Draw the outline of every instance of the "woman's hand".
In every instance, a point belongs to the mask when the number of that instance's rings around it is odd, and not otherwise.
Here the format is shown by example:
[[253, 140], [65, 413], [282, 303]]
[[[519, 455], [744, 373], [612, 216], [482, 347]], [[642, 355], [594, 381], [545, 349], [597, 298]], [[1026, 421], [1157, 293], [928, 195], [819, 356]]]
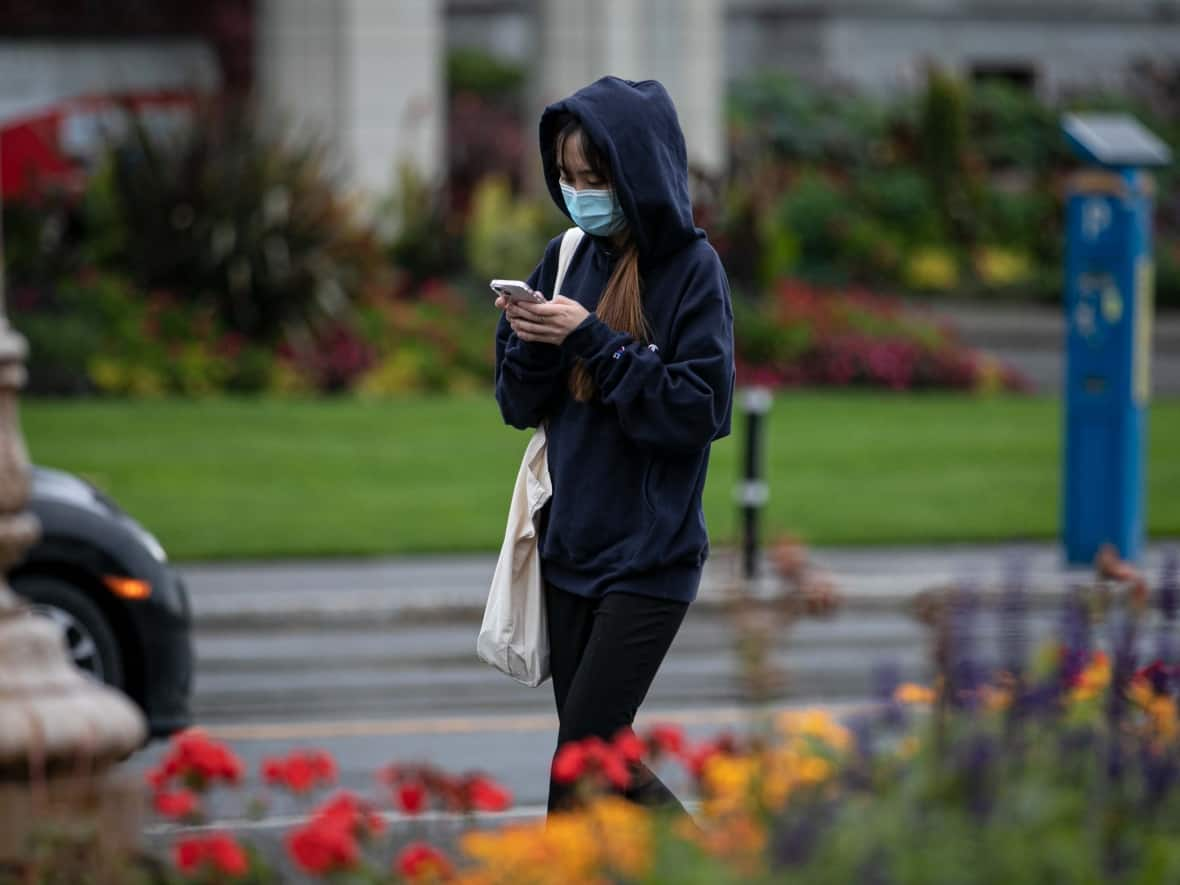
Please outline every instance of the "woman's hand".
[[582, 305], [571, 299], [558, 295], [551, 301], [542, 303], [512, 302], [504, 307], [510, 325], [517, 336], [522, 340], [560, 345], [570, 333], [582, 323], [589, 313]]

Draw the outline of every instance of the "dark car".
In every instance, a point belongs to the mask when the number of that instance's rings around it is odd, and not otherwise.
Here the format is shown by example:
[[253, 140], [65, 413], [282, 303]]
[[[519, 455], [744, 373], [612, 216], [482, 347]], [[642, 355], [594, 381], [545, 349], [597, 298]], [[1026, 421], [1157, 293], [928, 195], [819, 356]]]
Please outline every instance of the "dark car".
[[78, 667], [128, 694], [144, 710], [152, 736], [164, 736], [191, 724], [189, 705], [193, 667], [190, 605], [181, 577], [169, 566], [164, 549], [152, 535], [94, 486], [66, 472], [34, 467], [29, 508], [41, 520], [42, 536], [10, 574], [11, 587], [36, 610], [62, 625], [69, 653]]

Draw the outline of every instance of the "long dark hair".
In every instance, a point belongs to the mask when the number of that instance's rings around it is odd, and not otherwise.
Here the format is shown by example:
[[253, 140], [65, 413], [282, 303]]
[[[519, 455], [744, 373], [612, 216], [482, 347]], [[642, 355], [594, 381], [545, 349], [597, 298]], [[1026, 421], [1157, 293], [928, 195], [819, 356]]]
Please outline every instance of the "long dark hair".
[[[620, 255], [594, 312], [611, 329], [629, 334], [642, 343], [651, 335], [642, 304], [642, 282], [639, 272], [638, 249], [634, 235], [629, 228], [624, 232]], [[595, 175], [614, 185], [615, 178], [606, 159], [593, 143], [576, 117], [570, 116], [558, 133], [555, 143], [556, 156], [560, 162], [567, 139], [575, 138], [590, 169]], [[596, 392], [596, 384], [580, 358], [571, 370], [570, 389], [576, 400], [583, 402], [590, 400]]]

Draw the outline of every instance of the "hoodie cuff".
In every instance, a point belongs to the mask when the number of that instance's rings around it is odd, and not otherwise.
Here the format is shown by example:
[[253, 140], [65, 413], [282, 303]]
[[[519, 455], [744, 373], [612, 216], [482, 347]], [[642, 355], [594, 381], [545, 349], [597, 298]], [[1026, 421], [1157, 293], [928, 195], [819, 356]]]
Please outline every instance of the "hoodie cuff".
[[614, 339], [627, 337], [618, 334], [598, 318], [596, 314], [592, 313], [566, 337], [566, 344], [574, 354], [588, 361], [599, 355], [605, 355], [604, 352], [614, 343]]
[[541, 342], [526, 341], [518, 338], [516, 342], [515, 350], [519, 360], [522, 364], [538, 368], [544, 368], [556, 363], [560, 360], [560, 349], [552, 344]]

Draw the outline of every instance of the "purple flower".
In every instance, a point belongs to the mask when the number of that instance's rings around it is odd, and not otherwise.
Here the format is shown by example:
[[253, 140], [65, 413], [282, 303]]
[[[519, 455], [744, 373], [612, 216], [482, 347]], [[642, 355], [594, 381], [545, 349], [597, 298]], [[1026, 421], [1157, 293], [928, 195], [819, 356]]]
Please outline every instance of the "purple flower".
[[1025, 620], [1028, 610], [1028, 600], [1026, 588], [1027, 574], [1027, 563], [1024, 557], [1013, 556], [1008, 563], [1004, 589], [1000, 602], [1000, 623], [1002, 635], [1004, 665], [1009, 673], [1018, 678], [1023, 674], [1026, 660], [1026, 641]]
[[1159, 627], [1157, 637], [1157, 658], [1164, 663], [1170, 663], [1175, 660], [1173, 632], [1180, 592], [1177, 573], [1177, 557], [1175, 551], [1170, 551], [1166, 557], [1161, 576], [1161, 581], [1157, 594], [1157, 600], [1163, 620]]
[[996, 754], [994, 741], [989, 735], [978, 734], [971, 737], [961, 752], [960, 763], [969, 808], [976, 816], [985, 817], [992, 807], [993, 797], [992, 775]]
[[1060, 678], [1064, 685], [1072, 685], [1084, 669], [1090, 657], [1091, 641], [1090, 621], [1085, 605], [1081, 589], [1075, 586], [1071, 588], [1063, 608], [1062, 631], [1063, 652], [1060, 664]]
[[1170, 622], [1176, 618], [1178, 602], [1180, 602], [1180, 556], [1175, 549], [1170, 549], [1166, 555], [1161, 575], [1161, 582], [1158, 594], [1160, 610], [1166, 620]]
[[1156, 752], [1152, 748], [1145, 746], [1141, 748], [1140, 759], [1144, 780], [1144, 802], [1151, 807], [1157, 805], [1165, 798], [1176, 779], [1178, 771], [1177, 760], [1174, 752]]
[[1107, 693], [1107, 715], [1112, 728], [1116, 728], [1126, 709], [1125, 692], [1136, 671], [1137, 657], [1135, 648], [1136, 642], [1137, 620], [1132, 613], [1124, 611], [1121, 616], [1121, 620], [1116, 623], [1112, 617], [1111, 626], [1115, 632], [1114, 653], [1110, 689]]
[[887, 727], [901, 727], [905, 725], [907, 718], [905, 707], [894, 699], [894, 693], [901, 680], [899, 667], [895, 661], [878, 661], [873, 670], [873, 695], [878, 701], [880, 705], [879, 717], [881, 723]]
[[976, 657], [974, 630], [978, 605], [978, 596], [972, 588], [962, 585], [951, 598], [949, 666], [948, 680], [951, 703], [965, 708], [974, 706], [977, 690], [983, 682], [983, 671]]

